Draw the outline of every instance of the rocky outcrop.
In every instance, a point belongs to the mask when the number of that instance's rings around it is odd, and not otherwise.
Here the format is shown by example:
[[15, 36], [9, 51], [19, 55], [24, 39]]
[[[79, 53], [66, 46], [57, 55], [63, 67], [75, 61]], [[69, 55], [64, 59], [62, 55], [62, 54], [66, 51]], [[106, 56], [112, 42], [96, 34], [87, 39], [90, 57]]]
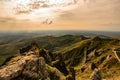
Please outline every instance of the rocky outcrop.
[[32, 55], [32, 54], [28, 56], [21, 56], [13, 58], [9, 61], [5, 64], [7, 65], [1, 67], [0, 72], [0, 80], [50, 80], [49, 74], [47, 68], [46, 64], [44, 60], [44, 58], [36, 56], [37, 55]]
[[52, 65], [58, 69], [60, 71], [61, 71], [66, 77], [69, 73], [66, 67], [65, 63], [63, 59], [63, 56], [60, 52], [58, 55], [58, 59], [57, 60], [52, 62]]
[[89, 80], [102, 80], [101, 74], [99, 70], [96, 68], [92, 71], [94, 72], [92, 73]]
[[19, 50], [20, 52], [20, 56], [13, 56], [7, 59], [6, 60], [2, 66], [0, 68], [0, 80], [75, 80], [75, 70], [72, 68], [68, 71], [63, 58], [63, 55], [61, 54], [55, 55], [59, 58], [54, 58], [53, 54], [46, 50], [47, 49], [39, 48], [39, 46], [35, 43], [33, 43], [29, 46], [27, 46]]
[[66, 78], [64, 74], [59, 71], [56, 67], [52, 67], [48, 65], [47, 64], [49, 75], [50, 75], [50, 79], [53, 80], [66, 80]]

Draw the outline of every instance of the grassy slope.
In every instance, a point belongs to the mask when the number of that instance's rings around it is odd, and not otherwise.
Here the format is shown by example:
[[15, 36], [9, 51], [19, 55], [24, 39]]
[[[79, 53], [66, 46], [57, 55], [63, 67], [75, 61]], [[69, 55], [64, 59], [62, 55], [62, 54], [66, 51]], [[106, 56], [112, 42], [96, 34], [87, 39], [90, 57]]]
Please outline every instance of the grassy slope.
[[[77, 74], [77, 79], [85, 80], [89, 78], [89, 77], [92, 72], [89, 68], [90, 67], [88, 67], [90, 63], [94, 63], [93, 62], [97, 64], [97, 66], [101, 69], [102, 77], [106, 79], [110, 79], [112, 80], [112, 79], [117, 77], [120, 76], [120, 64], [115, 57], [111, 49], [111, 48], [116, 47], [120, 47], [120, 42], [119, 40], [99, 39], [94, 38], [90, 38], [90, 39], [83, 40], [78, 42], [74, 44], [72, 44], [68, 46], [57, 49], [55, 51], [56, 55], [58, 53], [63, 53], [65, 61], [68, 66], [74, 66], [76, 70]], [[86, 64], [85, 62], [84, 64], [84, 55], [85, 47], [88, 47], [87, 60]], [[81, 68], [85, 67], [85, 71], [83, 72], [81, 72]], [[96, 51], [96, 56], [92, 54]], [[91, 56], [92, 55], [94, 56]], [[83, 76], [80, 76], [81, 75]]]
[[[18, 40], [18, 37], [17, 40], [13, 40], [15, 39], [14, 37], [12, 41], [12, 37], [9, 42], [5, 42], [5, 43], [0, 45], [0, 66], [4, 61], [5, 59], [13, 55], [17, 55], [15, 54], [19, 52], [19, 48], [20, 49], [30, 44], [32, 43], [30, 42], [36, 42], [39, 46], [49, 50], [51, 51], [56, 48], [66, 46], [74, 43], [80, 40], [84, 39], [84, 38], [83, 36], [79, 36], [65, 35], [66, 36], [54, 37], [50, 36], [40, 37], [36, 37], [23, 39], [23, 38]], [[4, 42], [4, 38], [3, 41], [1, 42]]]

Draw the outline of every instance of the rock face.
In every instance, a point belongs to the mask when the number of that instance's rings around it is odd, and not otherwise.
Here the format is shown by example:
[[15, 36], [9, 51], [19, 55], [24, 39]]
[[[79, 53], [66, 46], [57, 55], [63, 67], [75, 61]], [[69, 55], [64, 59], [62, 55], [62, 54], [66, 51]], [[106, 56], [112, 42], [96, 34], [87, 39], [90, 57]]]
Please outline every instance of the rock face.
[[44, 60], [44, 58], [36, 56], [37, 55], [31, 55], [27, 56], [21, 56], [13, 58], [8, 62], [7, 63], [5, 66], [1, 67], [0, 72], [0, 80], [50, 80], [49, 75], [46, 64]]
[[99, 70], [97, 69], [98, 68], [94, 69], [93, 73], [91, 75], [89, 80], [102, 80], [101, 74]]
[[[61, 54], [57, 55], [60, 58], [55, 60], [55, 58], [54, 58], [52, 53], [48, 52], [46, 49], [40, 48], [39, 47], [36, 43], [34, 43], [29, 46], [23, 47], [25, 48], [20, 49], [20, 56], [12, 57], [8, 58], [4, 63], [2, 67], [0, 67], [0, 80], [75, 80], [75, 72], [72, 70], [72, 74], [68, 71], [62, 56]], [[67, 75], [71, 74], [70, 75], [70, 76]], [[65, 77], [68, 76], [68, 78]], [[74, 72], [74, 75], [73, 73]]]

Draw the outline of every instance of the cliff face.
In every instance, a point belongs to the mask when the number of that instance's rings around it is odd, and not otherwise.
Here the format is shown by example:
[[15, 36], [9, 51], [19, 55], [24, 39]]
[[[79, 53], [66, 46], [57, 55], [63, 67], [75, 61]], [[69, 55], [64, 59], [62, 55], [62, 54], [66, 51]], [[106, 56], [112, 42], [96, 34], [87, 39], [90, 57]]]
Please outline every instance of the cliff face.
[[0, 80], [50, 80], [49, 75], [46, 64], [44, 60], [44, 58], [36, 56], [37, 55], [31, 55], [27, 56], [21, 56], [13, 58], [8, 62], [7, 62], [5, 66], [3, 66], [0, 70]]

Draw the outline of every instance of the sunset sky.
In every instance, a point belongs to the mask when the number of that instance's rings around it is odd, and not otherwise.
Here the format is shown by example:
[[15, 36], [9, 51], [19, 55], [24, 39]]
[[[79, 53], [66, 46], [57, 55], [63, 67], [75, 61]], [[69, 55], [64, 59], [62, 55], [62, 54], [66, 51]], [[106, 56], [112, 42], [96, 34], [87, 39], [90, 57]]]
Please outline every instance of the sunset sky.
[[109, 31], [120, 31], [120, 0], [47, 0], [49, 1], [41, 0], [0, 0], [0, 30], [4, 31], [19, 30], [61, 30], [90, 30]]

